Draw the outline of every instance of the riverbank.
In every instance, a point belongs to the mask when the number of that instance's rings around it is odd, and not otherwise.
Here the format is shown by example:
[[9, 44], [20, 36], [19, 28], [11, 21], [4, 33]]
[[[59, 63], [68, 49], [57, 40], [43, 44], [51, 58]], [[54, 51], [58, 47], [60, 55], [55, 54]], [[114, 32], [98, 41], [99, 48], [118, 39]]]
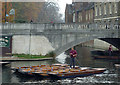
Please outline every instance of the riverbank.
[[0, 61], [12, 62], [17, 61], [37, 61], [50, 60], [55, 59], [52, 57], [40, 58], [34, 58], [30, 59], [22, 58], [13, 56], [11, 57], [0, 57]]
[[54, 52], [49, 52], [48, 54], [44, 55], [36, 55], [22, 54], [13, 54], [12, 56], [6, 57], [0, 57], [0, 61], [36, 61], [47, 60], [51, 60], [55, 58], [55, 56]]
[[44, 55], [35, 55], [23, 54], [14, 54], [12, 55], [19, 58], [30, 59], [36, 59], [40, 58], [38, 59], [43, 58], [48, 58], [53, 56], [48, 54], [49, 55], [46, 55], [42, 56]]

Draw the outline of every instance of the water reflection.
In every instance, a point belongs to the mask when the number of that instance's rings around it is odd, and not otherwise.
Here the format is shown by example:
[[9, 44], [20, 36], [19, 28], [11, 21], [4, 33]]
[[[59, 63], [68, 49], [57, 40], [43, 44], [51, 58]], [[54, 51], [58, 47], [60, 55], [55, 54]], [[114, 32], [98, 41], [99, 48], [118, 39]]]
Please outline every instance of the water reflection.
[[49, 60], [47, 61], [21, 61], [13, 62], [11, 63], [11, 67], [15, 67], [24, 66], [30, 66], [37, 65], [46, 64], [44, 65], [49, 64], [58, 63], [58, 61], [53, 60]]
[[2, 66], [2, 82], [6, 82], [7, 83], [11, 82], [11, 78], [12, 78], [10, 66]]
[[[50, 80], [49, 78], [43, 79], [43, 78], [27, 77], [13, 73], [10, 68], [10, 67], [3, 67], [2, 73], [3, 75], [3, 83], [9, 82], [12, 83], [33, 83], [46, 84], [50, 85], [49, 84], [57, 85], [55, 84], [67, 84], [72, 85], [82, 83], [120, 83], [120, 70], [116, 69], [114, 65], [114, 63], [117, 63], [113, 61], [103, 60], [96, 60], [91, 57], [91, 55], [90, 51], [94, 49], [92, 48], [85, 47], [81, 47], [77, 48], [76, 46], [76, 48], [78, 55], [76, 61], [76, 65], [78, 65], [82, 67], [104, 67], [108, 69], [104, 74], [100, 74], [86, 77], [82, 77], [72, 78], [71, 80], [71, 78], [60, 80]], [[63, 53], [60, 55], [56, 57], [56, 60], [40, 61], [26, 61], [28, 62], [24, 61], [14, 62], [11, 63], [11, 67], [23, 66], [39, 65], [44, 64], [48, 64], [61, 63], [65, 63], [70, 64], [70, 58], [67, 54], [69, 53], [69, 51], [65, 53]]]
[[69, 56], [64, 53], [66, 52], [64, 52], [62, 53], [56, 57], [56, 60], [61, 63], [64, 64], [65, 64], [67, 56], [68, 58]]

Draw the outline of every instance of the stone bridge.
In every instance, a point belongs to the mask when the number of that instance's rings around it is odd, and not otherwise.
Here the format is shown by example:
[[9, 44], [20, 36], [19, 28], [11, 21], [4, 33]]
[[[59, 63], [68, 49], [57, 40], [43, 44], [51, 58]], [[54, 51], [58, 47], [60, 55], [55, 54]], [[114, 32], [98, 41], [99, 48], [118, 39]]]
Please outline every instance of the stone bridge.
[[120, 26], [118, 25], [109, 25], [103, 24], [105, 25], [95, 24], [73, 24], [75, 23], [67, 24], [62, 23], [56, 24], [32, 24], [26, 23], [24, 24], [1, 24], [0, 26], [0, 30], [2, 34], [3, 35], [7, 35], [18, 36], [16, 35], [23, 36], [21, 35], [28, 36], [44, 36], [48, 39], [51, 44], [51, 45], [54, 49], [54, 53], [55, 51], [56, 55], [58, 55], [63, 52], [72, 47], [84, 42], [96, 39], [100, 39], [105, 41], [113, 45], [118, 48], [120, 48], [120, 43], [119, 45], [120, 39]]

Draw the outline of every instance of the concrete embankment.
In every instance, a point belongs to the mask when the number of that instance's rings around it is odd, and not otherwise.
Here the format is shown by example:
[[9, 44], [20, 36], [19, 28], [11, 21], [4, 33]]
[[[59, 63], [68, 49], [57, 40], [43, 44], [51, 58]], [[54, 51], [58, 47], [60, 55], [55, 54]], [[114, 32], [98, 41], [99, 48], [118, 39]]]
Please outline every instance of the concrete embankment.
[[27, 59], [14, 57], [0, 57], [0, 61], [7, 61], [5, 62], [9, 61], [8, 62], [21, 61], [37, 61], [50, 60], [55, 59], [52, 57], [47, 58], [43, 58], [31, 59]]

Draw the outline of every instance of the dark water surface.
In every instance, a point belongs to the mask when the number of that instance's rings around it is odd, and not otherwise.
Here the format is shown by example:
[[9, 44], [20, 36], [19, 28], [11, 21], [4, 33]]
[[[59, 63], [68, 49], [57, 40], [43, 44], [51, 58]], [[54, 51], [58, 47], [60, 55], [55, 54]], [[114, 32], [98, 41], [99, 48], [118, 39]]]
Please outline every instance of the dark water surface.
[[39, 61], [27, 61], [13, 62], [12, 61], [11, 66], [3, 66], [2, 69], [2, 82], [5, 83], [17, 83], [28, 84], [35, 83], [33, 84], [39, 83], [41, 85], [45, 84], [45, 85], [49, 84], [47, 85], [59, 85], [63, 84], [68, 85], [85, 84], [83, 83], [88, 84], [93, 84], [100, 83], [105, 84], [103, 83], [114, 84], [112, 83], [120, 84], [120, 69], [116, 69], [114, 65], [115, 63], [119, 63], [120, 61], [116, 60], [117, 61], [109, 60], [96, 60], [91, 57], [91, 55], [90, 51], [94, 49], [93, 48], [85, 47], [76, 47], [76, 48], [78, 55], [76, 61], [76, 65], [78, 65], [82, 67], [98, 67], [107, 68], [107, 72], [106, 70], [103, 74], [92, 75], [94, 76], [82, 77], [72, 78], [71, 80], [71, 78], [60, 80], [50, 80], [49, 78], [43, 79], [42, 78], [40, 79], [33, 78], [29, 77], [29, 78], [24, 76], [24, 78], [22, 75], [18, 75], [11, 71], [10, 67], [25, 66], [37, 65], [44, 64], [62, 63], [66, 63], [68, 64], [70, 63], [70, 59], [68, 55], [63, 54], [57, 57], [56, 60]]

